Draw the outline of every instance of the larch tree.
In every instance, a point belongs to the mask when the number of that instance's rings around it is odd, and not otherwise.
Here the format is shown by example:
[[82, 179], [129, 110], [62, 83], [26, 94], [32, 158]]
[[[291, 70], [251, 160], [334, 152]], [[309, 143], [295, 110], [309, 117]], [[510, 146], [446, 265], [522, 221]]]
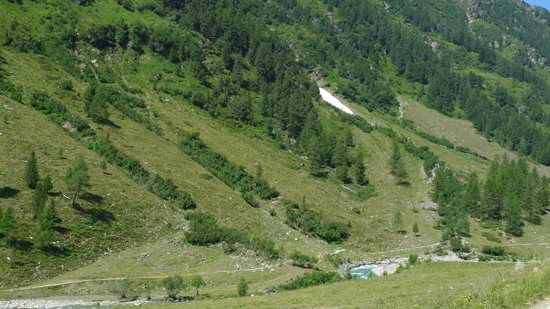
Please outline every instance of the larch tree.
[[74, 192], [74, 195], [72, 199], [71, 205], [74, 206], [78, 195], [83, 188], [89, 186], [88, 166], [85, 160], [83, 155], [79, 153], [76, 156], [71, 166], [67, 168], [65, 179], [65, 182], [69, 191]]
[[401, 156], [397, 140], [393, 139], [392, 149], [392, 153], [388, 163], [389, 163], [391, 173], [397, 180], [399, 184], [406, 184], [408, 180], [408, 174], [405, 168], [405, 164]]
[[363, 186], [368, 185], [369, 181], [365, 175], [365, 171], [366, 171], [364, 163], [363, 156], [362, 152], [359, 152], [355, 160], [355, 179], [357, 184]]
[[35, 189], [37, 184], [39, 180], [39, 176], [38, 171], [36, 156], [34, 151], [32, 151], [28, 160], [27, 160], [25, 172], [24, 176], [25, 184], [28, 188]]

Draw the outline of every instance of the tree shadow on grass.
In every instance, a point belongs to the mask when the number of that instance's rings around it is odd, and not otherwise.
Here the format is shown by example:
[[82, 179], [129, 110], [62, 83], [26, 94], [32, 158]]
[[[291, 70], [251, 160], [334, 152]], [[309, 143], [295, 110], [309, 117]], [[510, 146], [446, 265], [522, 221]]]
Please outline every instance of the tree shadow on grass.
[[110, 120], [108, 119], [104, 119], [100, 122], [112, 128], [118, 129], [122, 128]]
[[86, 192], [81, 195], [81, 199], [82, 199], [88, 202], [96, 204], [101, 204], [104, 199], [102, 196], [94, 194], [89, 192]]
[[84, 216], [90, 218], [95, 222], [100, 221], [105, 223], [110, 224], [111, 222], [116, 220], [114, 214], [111, 212], [103, 209], [97, 208], [87, 208], [85, 209], [80, 206], [78, 204], [74, 206], [74, 209], [78, 211]]
[[17, 194], [21, 191], [10, 187], [2, 187], [4, 188], [0, 188], [0, 198], [11, 198], [17, 195]]

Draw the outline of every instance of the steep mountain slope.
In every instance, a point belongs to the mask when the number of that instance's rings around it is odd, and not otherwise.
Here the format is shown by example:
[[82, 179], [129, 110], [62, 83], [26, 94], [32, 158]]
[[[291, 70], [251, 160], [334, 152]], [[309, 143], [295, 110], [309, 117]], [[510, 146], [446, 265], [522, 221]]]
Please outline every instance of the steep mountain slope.
[[[7, 297], [84, 293], [95, 294], [111, 293], [118, 278], [133, 278], [136, 285], [153, 285], [156, 297], [161, 297], [161, 280], [173, 274], [206, 276], [211, 297], [231, 296], [240, 277], [245, 276], [254, 291], [269, 291], [308, 271], [290, 257], [296, 251], [319, 259], [315, 267], [325, 271], [335, 270], [345, 260], [360, 260], [389, 255], [398, 256], [450, 248], [464, 259], [488, 258], [481, 247], [495, 240], [512, 251], [508, 259], [524, 259], [546, 255], [548, 184], [550, 157], [549, 75], [544, 59], [548, 54], [546, 17], [548, 13], [516, 1], [424, 1], [419, 4], [409, 0], [372, 1], [120, 1], [2, 2], [0, 13], [0, 103], [6, 107], [1, 112], [1, 213], [13, 208], [16, 228], [2, 221], [0, 256], [0, 288], [9, 288], [45, 280], [60, 287], [0, 292]], [[89, 166], [90, 184], [72, 205], [65, 197], [75, 194], [64, 182], [68, 168], [80, 152]], [[51, 176], [54, 185], [43, 197], [24, 183], [25, 168], [32, 151], [36, 152], [40, 177]], [[338, 95], [355, 113], [351, 117], [321, 101], [318, 85]], [[486, 189], [478, 190], [479, 199], [471, 202], [471, 182], [479, 176], [478, 186], [497, 182], [494, 201]], [[42, 214], [52, 200], [58, 216], [46, 230]], [[491, 273], [489, 265], [469, 268], [472, 272]], [[420, 225], [419, 238], [411, 231], [414, 224]], [[433, 271], [449, 269], [437, 262]], [[516, 192], [520, 199], [511, 199], [506, 192]], [[300, 302], [282, 302], [280, 306], [294, 306]], [[511, 12], [517, 12], [521, 18], [510, 19]], [[310, 299], [305, 305], [323, 305]]]

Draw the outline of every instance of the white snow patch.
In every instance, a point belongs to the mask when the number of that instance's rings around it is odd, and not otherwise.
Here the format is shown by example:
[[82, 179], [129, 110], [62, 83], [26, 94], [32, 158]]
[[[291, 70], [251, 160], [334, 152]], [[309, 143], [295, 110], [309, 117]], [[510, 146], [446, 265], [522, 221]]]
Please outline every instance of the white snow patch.
[[319, 88], [322, 99], [328, 103], [349, 114], [353, 114], [353, 112], [336, 98], [323, 88]]

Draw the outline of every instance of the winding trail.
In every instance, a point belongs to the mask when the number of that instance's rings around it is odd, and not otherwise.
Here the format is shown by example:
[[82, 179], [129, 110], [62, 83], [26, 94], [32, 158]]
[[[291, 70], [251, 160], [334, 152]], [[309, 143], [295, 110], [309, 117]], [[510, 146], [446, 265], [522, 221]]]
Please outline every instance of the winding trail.
[[[0, 292], [12, 292], [17, 291], [37, 289], [50, 287], [54, 287], [72, 284], [84, 283], [88, 282], [107, 281], [113, 281], [125, 279], [129, 279], [126, 277], [112, 277], [110, 278], [104, 278], [82, 279], [75, 279], [67, 280], [57, 283], [46, 284], [30, 286], [18, 288], [10, 289], [0, 290]], [[233, 273], [240, 272], [257, 271], [267, 269], [263, 267], [258, 268], [243, 269], [231, 270], [225, 270], [210, 272], [206, 273], [206, 272], [194, 274], [184, 274], [180, 276], [193, 276], [198, 274], [203, 275], [213, 274], [218, 273]], [[149, 276], [131, 277], [131, 279], [163, 279], [169, 277], [168, 275], [163, 275], [161, 276]]]

